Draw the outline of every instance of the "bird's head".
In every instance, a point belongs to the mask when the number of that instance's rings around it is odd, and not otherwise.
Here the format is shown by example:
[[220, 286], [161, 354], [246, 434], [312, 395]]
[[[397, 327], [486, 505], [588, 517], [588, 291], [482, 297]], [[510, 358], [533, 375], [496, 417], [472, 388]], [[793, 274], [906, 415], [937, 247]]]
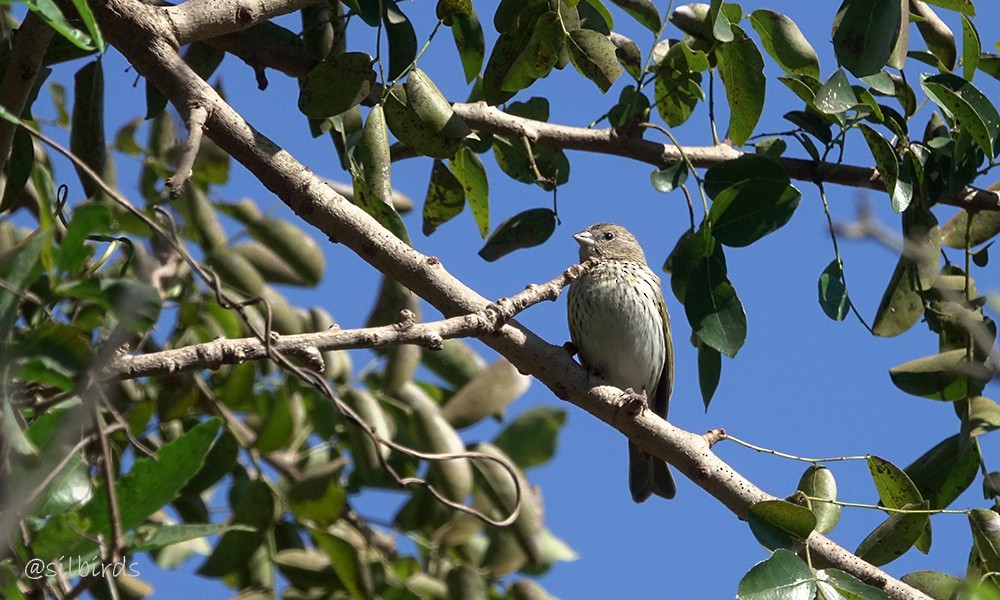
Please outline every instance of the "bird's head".
[[598, 223], [573, 236], [580, 245], [580, 262], [593, 258], [606, 259], [632, 260], [645, 263], [645, 257], [641, 247], [632, 234], [622, 226], [611, 223]]

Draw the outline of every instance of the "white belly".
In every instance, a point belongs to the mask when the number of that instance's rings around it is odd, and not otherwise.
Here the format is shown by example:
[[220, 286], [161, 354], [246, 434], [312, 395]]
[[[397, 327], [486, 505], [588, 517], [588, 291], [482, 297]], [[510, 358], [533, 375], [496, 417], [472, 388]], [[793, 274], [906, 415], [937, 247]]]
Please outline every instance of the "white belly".
[[[570, 319], [571, 336], [583, 364], [614, 386], [652, 394], [661, 375], [666, 357], [665, 329], [655, 298], [659, 288], [658, 280], [647, 277], [637, 277], [634, 272], [628, 275], [616, 275], [615, 279], [595, 278], [587, 275], [572, 284], [568, 296], [569, 314], [584, 314], [580, 307], [587, 307], [584, 318]], [[626, 286], [637, 286], [642, 295], [619, 293]], [[601, 263], [594, 270], [607, 267]]]

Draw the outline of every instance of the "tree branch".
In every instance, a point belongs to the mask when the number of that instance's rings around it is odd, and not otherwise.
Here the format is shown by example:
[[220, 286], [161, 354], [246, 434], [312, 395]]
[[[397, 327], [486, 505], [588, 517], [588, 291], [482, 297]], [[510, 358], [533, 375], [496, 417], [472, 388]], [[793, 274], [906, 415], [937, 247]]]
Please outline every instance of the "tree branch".
[[[249, 125], [180, 59], [168, 23], [136, 0], [107, 0], [99, 12], [101, 24], [108, 38], [142, 74], [152, 80], [176, 106], [202, 105], [208, 107], [207, 134], [299, 215], [334, 241], [345, 245], [378, 270], [390, 275], [450, 317], [485, 310], [489, 302], [448, 273], [437, 258], [423, 255], [402, 242], [363, 211], [342, 198], [315, 177], [310, 170]], [[681, 430], [647, 411], [635, 417], [619, 409], [620, 389], [594, 384], [589, 374], [560, 347], [551, 345], [514, 320], [493, 333], [480, 336], [483, 342], [502, 354], [521, 371], [532, 374], [555, 393], [618, 429], [641, 447], [675, 465], [678, 470], [742, 518], [752, 503], [771, 498], [712, 453], [704, 436]], [[880, 585], [896, 599], [926, 599], [925, 595], [867, 563], [821, 535], [813, 535], [808, 542], [815, 555], [865, 581]]]
[[[625, 135], [613, 129], [596, 129], [567, 126], [536, 121], [509, 114], [481, 101], [473, 104], [457, 103], [452, 107], [468, 126], [475, 130], [517, 138], [526, 138], [533, 143], [554, 148], [586, 151], [634, 159], [661, 168], [683, 158], [677, 146]], [[817, 181], [885, 192], [884, 184], [877, 170], [872, 168], [792, 158], [779, 158], [790, 178], [805, 181]], [[970, 211], [989, 210], [1000, 210], [1000, 192], [970, 188], [961, 192], [944, 195], [938, 201], [943, 204], [957, 206]], [[743, 156], [744, 152], [723, 143], [711, 146], [684, 146], [684, 153], [695, 167], [705, 168]]]
[[175, 6], [166, 6], [159, 9], [163, 11], [173, 30], [173, 34], [179, 46], [195, 41], [219, 37], [227, 34], [239, 32], [277, 16], [291, 13], [325, 0], [189, 0]]
[[183, 187], [192, 175], [192, 169], [198, 152], [200, 148], [207, 113], [204, 107], [196, 106], [189, 110], [186, 121], [189, 132], [183, 145], [181, 154], [175, 174], [169, 178], [166, 182], [170, 189], [170, 195], [172, 199], [178, 198], [183, 192]]
[[[514, 116], [482, 103], [453, 103], [453, 109], [472, 129], [515, 137], [524, 136], [534, 143], [559, 149], [572, 149], [631, 158], [662, 168], [669, 162], [682, 159], [676, 146], [624, 135], [612, 129], [598, 129], [552, 124]], [[301, 44], [290, 46], [272, 36], [263, 36], [252, 30], [209, 40], [214, 45], [239, 57], [256, 68], [270, 67], [295, 78], [303, 77], [318, 63]], [[780, 158], [791, 178], [804, 181], [818, 181], [884, 192], [885, 188], [877, 169], [866, 167], [793, 158]], [[958, 207], [971, 212], [986, 210], [1000, 210], [1000, 192], [975, 188], [947, 194], [938, 199], [939, 203]], [[743, 152], [727, 144], [684, 147], [694, 166], [704, 168], [742, 156]]]
[[478, 312], [429, 323], [413, 323], [413, 313], [405, 310], [400, 321], [391, 325], [345, 330], [335, 327], [327, 331], [277, 337], [269, 343], [270, 349], [257, 337], [230, 339], [223, 338], [204, 343], [139, 355], [122, 355], [115, 358], [103, 371], [102, 378], [131, 379], [205, 369], [217, 369], [222, 366], [270, 358], [273, 351], [297, 357], [308, 362], [314, 361], [318, 352], [337, 350], [384, 348], [404, 344], [415, 344], [434, 350], [441, 350], [443, 340], [464, 337], [477, 337], [494, 332], [518, 313], [539, 302], [556, 300], [563, 288], [589, 268], [589, 262], [571, 267], [559, 276], [544, 284], [528, 286], [525, 290], [509, 298], [502, 298]]

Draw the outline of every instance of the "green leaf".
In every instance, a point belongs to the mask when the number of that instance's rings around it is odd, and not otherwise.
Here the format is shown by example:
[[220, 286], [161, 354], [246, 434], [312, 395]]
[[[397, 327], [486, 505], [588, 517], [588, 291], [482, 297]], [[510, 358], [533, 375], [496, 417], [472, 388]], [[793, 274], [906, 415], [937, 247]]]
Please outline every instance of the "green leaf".
[[458, 388], [454, 395], [443, 405], [441, 413], [447, 422], [457, 429], [471, 426], [490, 416], [498, 419], [502, 419], [507, 406], [523, 395], [530, 385], [530, 378], [521, 374], [507, 359], [499, 358]]
[[386, 75], [390, 81], [395, 80], [402, 75], [407, 68], [412, 64], [416, 57], [417, 49], [417, 39], [411, 22], [399, 8], [397, 2], [385, 2], [383, 19], [389, 50], [389, 61], [388, 70]]
[[916, 487], [905, 472], [886, 460], [876, 456], [868, 456], [867, 463], [882, 504], [889, 508], [900, 508], [908, 504], [921, 503], [923, 499]]
[[[508, 175], [518, 181], [531, 184], [536, 184], [547, 190], [567, 182], [569, 177], [570, 165], [565, 153], [561, 150], [538, 145], [532, 145], [530, 158], [522, 139], [510, 139], [500, 135], [494, 136], [493, 151], [499, 167]], [[534, 161], [534, 167], [532, 166], [532, 156]], [[536, 166], [539, 173], [534, 172]], [[540, 181], [538, 175], [542, 177]]]
[[831, 568], [817, 571], [818, 584], [825, 599], [832, 600], [838, 598], [864, 600], [891, 600], [892, 596], [880, 589], [866, 584], [842, 570]]
[[977, 508], [969, 512], [969, 520], [973, 536], [975, 552], [982, 561], [984, 571], [996, 573], [1000, 571], [1000, 514], [992, 510]]
[[438, 0], [435, 9], [435, 13], [438, 19], [449, 25], [455, 16], [466, 16], [473, 12], [472, 0]]
[[562, 24], [559, 15], [555, 12], [549, 11], [538, 18], [527, 44], [503, 79], [500, 86], [503, 91], [514, 92], [528, 87], [535, 81], [546, 76], [557, 63], [566, 42]]
[[287, 395], [275, 393], [262, 396], [267, 399], [265, 406], [260, 411], [261, 421], [253, 447], [262, 454], [279, 451], [288, 445], [301, 428], [301, 421], [304, 411], [301, 397], [297, 394]]
[[801, 111], [791, 111], [782, 116], [784, 118], [815, 138], [825, 145], [831, 144], [832, 136], [829, 124], [820, 116], [811, 112]]
[[489, 204], [487, 175], [483, 164], [477, 155], [467, 148], [461, 148], [449, 162], [452, 172], [464, 190], [466, 200], [472, 212], [481, 235], [484, 239], [489, 231]]
[[807, 502], [809, 508], [816, 518], [815, 530], [822, 534], [829, 533], [838, 522], [841, 514], [841, 509], [839, 505], [824, 501], [834, 501], [837, 497], [837, 487], [833, 474], [828, 468], [818, 465], [811, 465], [803, 474], [798, 484], [797, 489], [810, 498]]
[[[184, 434], [159, 449], [156, 460], [138, 457], [130, 470], [115, 482], [118, 499], [121, 523], [124, 530], [133, 529], [155, 512], [174, 499], [184, 484], [200, 470], [221, 426], [219, 418], [212, 418], [197, 425]], [[90, 501], [75, 511], [52, 518], [33, 537], [33, 551], [37, 557], [50, 560], [63, 556], [87, 557], [97, 552], [96, 536], [101, 535], [108, 540], [111, 533], [109, 520], [108, 497], [104, 482], [95, 491]]]
[[937, 16], [929, 7], [919, 7], [921, 19], [915, 23], [928, 48], [946, 70], [952, 70], [955, 65], [957, 54], [957, 49], [954, 35], [946, 23]]
[[145, 525], [139, 527], [129, 543], [131, 552], [145, 552], [162, 549], [169, 546], [196, 539], [225, 534], [230, 531], [254, 531], [246, 525], [205, 523], [206, 524], [187, 524], [159, 525], [155, 526]]
[[834, 52], [840, 64], [857, 77], [872, 75], [880, 70], [889, 61], [900, 33], [901, 19], [900, 1], [896, 0], [844, 0], [834, 20], [833, 35]]
[[731, 24], [723, 8], [723, 0], [711, 0], [708, 15], [708, 20], [712, 27], [712, 35], [716, 41], [724, 43], [732, 42], [734, 39], [734, 33], [733, 29], [735, 25]]
[[981, 396], [975, 396], [969, 399], [969, 409], [968, 418], [970, 429], [970, 435], [977, 436], [1000, 428], [1000, 406], [994, 401], [988, 398]]
[[906, 331], [916, 323], [924, 311], [923, 301], [919, 291], [919, 286], [915, 267], [905, 256], [901, 256], [897, 264], [885, 291], [873, 323], [873, 333], [878, 336], [891, 337], [898, 335]]
[[789, 17], [775, 11], [764, 9], [757, 9], [750, 14], [750, 23], [760, 37], [765, 50], [786, 73], [793, 74], [801, 74], [819, 78], [820, 74], [818, 55], [798, 27]]
[[108, 301], [112, 312], [118, 317], [120, 326], [129, 331], [140, 333], [146, 332], [156, 324], [162, 305], [162, 301], [158, 291], [154, 286], [137, 279], [103, 279], [101, 283], [101, 289]]
[[903, 582], [923, 592], [932, 598], [937, 599], [943, 598], [948, 599], [952, 598], [961, 586], [963, 581], [951, 575], [935, 571], [926, 570], [913, 572], [900, 577]]
[[547, 122], [549, 118], [550, 108], [548, 100], [543, 97], [533, 97], [524, 102], [515, 102], [509, 103], [504, 110], [509, 114], [524, 118], [538, 121]]
[[747, 517], [748, 523], [756, 539], [769, 550], [775, 550], [779, 548], [793, 549], [810, 535], [816, 526], [816, 518], [809, 509], [783, 500], [773, 500], [754, 503], [747, 511]]
[[[104, 111], [104, 94], [105, 90], [102, 61], [93, 61], [84, 66], [74, 76], [74, 99], [70, 135], [70, 150], [86, 164], [99, 177], [103, 177], [107, 160], [105, 136]], [[92, 196], [100, 189], [95, 181], [79, 167], [75, 167], [86, 196]]]
[[[560, 12], [567, 30], [583, 28], [595, 31], [609, 36], [615, 25], [614, 18], [602, 0], [578, 0], [560, 4]], [[577, 15], [573, 15], [571, 4], [575, 4]], [[576, 18], [580, 19], [577, 24]]]
[[976, 12], [973, 0], [925, 0], [927, 4], [934, 5], [954, 11], [964, 15], [975, 16]]
[[737, 183], [717, 194], [712, 204], [710, 215], [713, 221], [712, 232], [716, 239], [727, 246], [736, 247], [747, 246], [784, 225], [789, 221], [801, 198], [801, 193], [793, 186], [787, 185], [783, 188], [771, 186], [771, 181], [760, 179], [749, 179]]
[[308, 73], [302, 81], [300, 88], [298, 103], [299, 110], [308, 117], [320, 119], [338, 115], [359, 104], [369, 96], [376, 79], [376, 73], [372, 67], [374, 62], [372, 56], [362, 52], [350, 52], [332, 56], [321, 62]]
[[264, 282], [263, 278], [253, 265], [242, 255], [230, 252], [223, 248], [207, 253], [206, 258], [206, 264], [212, 268], [224, 285], [239, 292], [252, 296], [260, 295], [264, 287]]
[[965, 444], [960, 435], [956, 434], [940, 442], [917, 459], [904, 470], [924, 498], [928, 500], [932, 509], [945, 509], [975, 481], [979, 466], [979, 454], [977, 444]]
[[499, 105], [513, 97], [516, 92], [504, 90], [502, 84], [507, 74], [514, 66], [517, 59], [523, 50], [528, 38], [520, 32], [516, 34], [503, 33], [496, 42], [488, 60], [482, 78], [483, 99], [490, 105]]
[[650, 102], [644, 93], [636, 90], [635, 86], [629, 85], [623, 88], [620, 94], [618, 103], [608, 111], [608, 119], [611, 126], [617, 129], [635, 127], [638, 123], [647, 122], [650, 109]]
[[728, 136], [737, 147], [743, 145], [753, 132], [763, 110], [766, 85], [766, 79], [763, 73], [763, 59], [755, 43], [738, 26], [731, 26], [734, 39], [721, 45], [716, 52], [719, 68], [719, 72], [725, 87], [730, 110], [730, 119]]
[[956, 401], [967, 397], [970, 385], [982, 385], [990, 380], [992, 371], [981, 363], [967, 361], [965, 349], [955, 349], [906, 362], [889, 370], [892, 381], [898, 388], [907, 393], [943, 401]]
[[463, 68], [467, 83], [474, 81], [482, 69], [485, 55], [485, 43], [483, 31], [477, 15], [474, 10], [467, 16], [455, 15], [452, 22], [451, 29]]
[[447, 137], [462, 139], [469, 135], [471, 131], [461, 118], [456, 115], [451, 105], [430, 78], [420, 68], [413, 68], [410, 72], [404, 85], [407, 97], [407, 103], [417, 114], [420, 119], [432, 127], [436, 132]]
[[73, 4], [81, 18], [94, 45], [99, 53], [103, 53], [105, 48], [105, 43], [102, 34], [94, 16], [86, 0], [72, 0]]
[[523, 470], [549, 462], [556, 452], [559, 431], [564, 424], [567, 417], [566, 410], [548, 407], [534, 407], [521, 414], [503, 429], [494, 440], [494, 444], [503, 451]]
[[953, 116], [972, 137], [978, 147], [990, 158], [995, 158], [994, 145], [1000, 135], [1000, 114], [987, 97], [970, 82], [951, 74], [940, 74], [922, 79], [921, 86], [932, 101]]
[[981, 44], [979, 35], [972, 21], [966, 16], [962, 14], [963, 45], [962, 56], [963, 78], [971, 82], [976, 71], [981, 53]]
[[900, 178], [899, 158], [889, 143], [875, 130], [864, 124], [858, 124], [872, 153], [881, 178], [886, 189], [890, 196], [893, 210], [898, 213], [905, 211], [911, 202], [913, 191], [911, 183]]
[[737, 591], [737, 599], [744, 600], [812, 599], [816, 594], [816, 579], [809, 566], [792, 552], [784, 549], [778, 549], [766, 560], [756, 565], [741, 579]]
[[389, 128], [399, 141], [408, 146], [420, 154], [436, 158], [447, 158], [455, 154], [461, 146], [461, 139], [442, 134], [435, 125], [422, 119], [414, 108], [409, 103], [407, 93], [402, 85], [394, 85], [385, 97], [384, 108], [386, 121]]
[[87, 237], [93, 234], [105, 234], [109, 232], [112, 220], [111, 210], [106, 206], [97, 204], [86, 204], [79, 207], [74, 211], [68, 227], [61, 242], [57, 265], [60, 271], [65, 274], [76, 274], [83, 266], [86, 261], [93, 253], [93, 248], [86, 245]]
[[706, 412], [720, 381], [722, 368], [721, 353], [708, 345], [699, 343], [698, 346], [698, 368], [699, 386]]
[[686, 181], [688, 174], [687, 165], [685, 161], [678, 159], [669, 163], [666, 167], [652, 171], [650, 175], [651, 183], [656, 190], [663, 193], [668, 193], [680, 187]]
[[571, 60], [579, 72], [592, 81], [600, 88], [602, 92], [606, 92], [622, 73], [622, 67], [618, 64], [615, 52], [615, 47], [607, 37], [595, 31], [584, 29], [578, 29], [569, 32], [567, 44]]
[[478, 253], [480, 257], [487, 261], [492, 262], [516, 250], [533, 247], [541, 244], [549, 238], [554, 231], [556, 220], [555, 213], [549, 208], [537, 208], [524, 211], [502, 222], [488, 238], [485, 245]]
[[746, 246], [783, 226], [789, 221], [801, 198], [801, 193], [789, 183], [789, 178], [780, 164], [764, 156], [747, 154], [737, 159], [713, 166], [705, 174], [705, 190], [713, 199], [710, 214], [712, 225], [712, 234], [719, 242], [732, 247]]
[[[238, 203], [233, 205], [223, 205], [224, 210], [245, 225], [247, 232], [254, 239], [276, 254], [293, 269], [309, 285], [316, 285], [323, 275], [325, 268], [324, 255], [319, 245], [313, 238], [292, 222], [272, 217], [265, 217], [256, 211], [256, 206], [251, 203], [254, 209], [241, 215], [238, 208], [246, 205]], [[221, 254], [232, 254], [227, 251]]]
[[73, 379], [86, 369], [93, 359], [92, 345], [80, 329], [74, 326], [51, 321], [33, 328], [17, 337], [13, 349], [12, 357], [27, 357], [28, 361], [21, 370], [20, 376], [42, 382], [50, 382], [63, 388], [76, 389], [72, 381], [66, 382], [61, 380]]
[[[946, 246], [957, 249], [964, 249], [966, 244], [966, 231], [969, 235], [969, 246], [974, 248], [994, 238], [1000, 231], [1000, 212], [994, 211], [982, 211], [971, 214], [963, 210], [956, 213], [941, 229], [941, 243]], [[971, 218], [971, 227], [968, 225]]]
[[423, 235], [431, 235], [436, 229], [440, 225], [461, 213], [465, 206], [465, 192], [461, 183], [441, 160], [435, 160], [433, 165], [423, 208]]
[[373, 28], [378, 26], [381, 18], [381, 9], [382, 3], [377, 0], [344, 0], [346, 6], [350, 8], [354, 14], [358, 15], [366, 25]]
[[344, 537], [330, 531], [316, 528], [310, 528], [309, 532], [319, 548], [323, 550], [330, 559], [330, 563], [339, 581], [353, 598], [360, 600], [370, 596], [363, 589], [365, 578], [362, 573], [364, 566], [361, 559], [360, 551]]
[[721, 247], [717, 247], [711, 256], [700, 259], [691, 270], [685, 293], [685, 312], [694, 332], [704, 343], [730, 357], [734, 357], [745, 342], [747, 325], [745, 312], [735, 290], [726, 275], [725, 261]]
[[683, 304], [685, 298], [688, 279], [693, 268], [703, 257], [710, 256], [718, 244], [707, 227], [703, 227], [697, 231], [688, 230], [680, 237], [663, 265], [663, 270], [671, 275], [670, 281], [671, 289], [677, 299]]
[[17, 127], [13, 136], [11, 153], [6, 166], [6, 179], [3, 190], [3, 195], [0, 201], [0, 213], [7, 211], [14, 206], [30, 177], [35, 164], [34, 155], [34, 147], [31, 135], [21, 127]]
[[851, 85], [842, 69], [838, 69], [816, 93], [814, 102], [816, 109], [823, 113], [834, 115], [842, 113], [852, 108], [858, 104], [858, 99]]
[[[231, 472], [237, 461], [240, 450], [240, 446], [235, 435], [225, 428], [213, 446], [206, 457], [203, 468], [187, 482], [182, 492], [186, 494], [199, 494], [209, 488]], [[254, 374], [254, 369], [250, 368], [251, 378]], [[253, 366], [250, 362], [241, 364]]]
[[643, 56], [637, 44], [631, 39], [625, 36], [619, 34], [610, 38], [615, 47], [616, 57], [623, 68], [634, 78], [638, 81], [642, 77], [643, 61]]
[[328, 527], [341, 517], [346, 503], [347, 493], [340, 483], [340, 473], [335, 471], [327, 471], [313, 474], [307, 474], [301, 479], [292, 485], [288, 492], [287, 500], [291, 511], [299, 521], [308, 521], [323, 527]]
[[[898, 512], [892, 514], [863, 540], [855, 552], [858, 557], [876, 566], [880, 566], [888, 563], [902, 555], [912, 546], [925, 530], [929, 517], [928, 513], [918, 513]], [[926, 510], [929, 504], [925, 501], [918, 504], [910, 504], [899, 508]]]
[[655, 84], [655, 105], [661, 117], [669, 126], [674, 127], [681, 125], [689, 118], [698, 102], [705, 99], [704, 93], [700, 86], [702, 77], [700, 73], [679, 70], [667, 65], [663, 65], [657, 70]]
[[659, 32], [661, 25], [661, 19], [657, 9], [651, 0], [611, 0], [613, 4], [621, 8], [645, 27], [655, 34]]
[[816, 78], [808, 75], [798, 74], [779, 76], [778, 80], [787, 87], [801, 99], [809, 107], [815, 107], [815, 97], [824, 85]]
[[977, 63], [978, 69], [996, 79], [1000, 79], [1000, 57], [994, 54], [982, 53]]
[[[56, 2], [52, 0], [31, 0], [24, 3], [28, 8], [37, 14], [51, 27], [59, 34], [78, 48], [89, 51], [98, 49], [97, 42], [103, 49], [103, 40], [96, 42], [86, 33], [69, 24]], [[90, 13], [90, 22], [86, 25], [93, 26], [96, 32], [98, 30], [92, 15]], [[83, 0], [74, 0], [75, 5]]]
[[825, 314], [830, 318], [836, 321], [841, 321], [846, 317], [851, 305], [848, 295], [840, 260], [835, 258], [824, 270], [819, 279], [818, 286], [819, 302]]
[[229, 493], [229, 503], [232, 507], [232, 516], [229, 522], [246, 526], [240, 529], [226, 532], [216, 545], [208, 559], [198, 568], [197, 573], [207, 577], [223, 577], [246, 567], [247, 562], [265, 540], [267, 533], [272, 529], [275, 516], [276, 503], [274, 491], [263, 479], [236, 479]]

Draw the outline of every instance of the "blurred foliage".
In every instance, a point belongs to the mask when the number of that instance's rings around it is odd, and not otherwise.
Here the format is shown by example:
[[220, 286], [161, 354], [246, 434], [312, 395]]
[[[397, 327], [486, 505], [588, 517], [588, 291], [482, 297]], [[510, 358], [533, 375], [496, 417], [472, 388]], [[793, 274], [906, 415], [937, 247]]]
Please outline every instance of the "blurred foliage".
[[[229, 179], [230, 157], [205, 137], [183, 194], [171, 201], [165, 183], [179, 163], [184, 135], [160, 90], [147, 83], [145, 113], [111, 133], [107, 110], [127, 110], [113, 102], [98, 55], [105, 41], [86, 1], [0, 3], [0, 73], [6, 77], [19, 40], [11, 3], [31, 11], [56, 32], [40, 66], [72, 60], [74, 80], [45, 82], [52, 72], [43, 67], [20, 115], [3, 110], [11, 151], [3, 160], [0, 214], [0, 371], [3, 429], [0, 499], [7, 543], [0, 557], [0, 596], [18, 598], [46, 596], [62, 578], [101, 597], [148, 595], [149, 585], [122, 573], [112, 590], [64, 560], [92, 561], [143, 552], [170, 569], [201, 553], [200, 576], [221, 579], [244, 597], [272, 597], [281, 577], [286, 598], [546, 598], [533, 578], [576, 554], [545, 526], [541, 496], [525, 472], [552, 459], [565, 412], [541, 407], [509, 420], [504, 411], [530, 383], [502, 358], [488, 367], [471, 345], [452, 339], [436, 352], [406, 345], [381, 351], [376, 366], [357, 369], [345, 351], [327, 351], [308, 364], [261, 361], [131, 380], [105, 376], [118, 351], [151, 352], [225, 338], [324, 331], [336, 322], [322, 307], [296, 307], [278, 286], [315, 287], [327, 272], [321, 247], [299, 224], [268, 216], [253, 199], [225, 199], [219, 190]], [[994, 375], [995, 322], [985, 314], [972, 269], [986, 265], [1000, 222], [995, 213], [961, 211], [942, 226], [933, 210], [942, 198], [980, 184], [1000, 155], [1000, 113], [980, 85], [1000, 76], [1000, 57], [982, 43], [972, 0], [844, 0], [830, 27], [837, 64], [822, 68], [811, 43], [788, 15], [733, 3], [685, 4], [664, 15], [651, 0], [500, 0], [491, 16], [496, 37], [490, 49], [471, 0], [439, 0], [435, 8], [439, 27], [450, 29], [472, 101], [482, 99], [517, 117], [545, 123], [553, 98], [523, 97], [535, 81], [570, 66], [605, 93], [621, 78], [629, 83], [601, 109], [619, 136], [641, 136], [650, 119], [678, 127], [714, 92], [710, 82], [718, 74], [729, 109], [727, 141], [752, 151], [698, 173], [685, 157], [652, 172], [652, 187], [664, 194], [696, 186], [705, 207], [664, 264], [693, 332], [706, 408], [721, 378], [722, 355], [734, 358], [746, 340], [748, 317], [728, 274], [725, 253], [753, 244], [790, 222], [803, 195], [786, 172], [785, 154], [823, 162], [841, 153], [848, 135], [866, 143], [906, 239], [870, 329], [874, 335], [897, 336], [923, 320], [938, 340], [938, 353], [901, 363], [888, 374], [902, 392], [953, 405], [957, 430], [904, 469], [874, 455], [867, 460], [886, 518], [860, 545], [856, 554], [877, 565], [889, 562], [913, 546], [926, 553], [931, 546], [931, 509], [945, 509], [981, 475], [987, 508], [971, 510], [969, 573], [916, 572], [903, 579], [935, 598], [1000, 597], [1000, 476], [979, 452], [977, 437], [1000, 427], [1000, 405], [982, 394]], [[344, 0], [301, 10], [301, 33], [272, 24], [255, 32], [289, 41], [316, 65], [299, 83], [304, 132], [329, 136], [353, 187], [352, 200], [403, 241], [410, 239], [392, 194], [391, 164], [400, 154], [432, 157], [422, 230], [428, 236], [470, 206], [487, 261], [547, 241], [559, 219], [554, 206], [530, 208], [491, 228], [487, 159], [513, 180], [554, 191], [571, 177], [564, 151], [470, 129], [419, 62], [418, 34], [405, 12], [428, 8], [381, 0]], [[812, 531], [829, 532], [841, 517], [833, 472], [812, 464], [788, 500], [759, 503], [747, 515], [751, 531], [774, 555], [749, 571], [737, 590], [740, 598], [884, 598], [886, 594], [836, 569], [817, 570], [792, 552]], [[783, 116], [793, 129], [770, 137], [756, 134], [765, 103], [767, 60], [803, 105]], [[856, 311], [832, 228], [834, 256], [817, 283], [821, 311], [838, 322]], [[53, 172], [49, 149], [14, 124], [18, 117], [35, 126], [67, 130], [83, 197]], [[369, 326], [395, 322], [402, 310], [420, 314], [413, 294], [386, 278], [373, 305]], [[116, 159], [141, 160], [134, 212], [96, 185], [92, 172], [114, 187]], [[390, 523], [369, 523], [360, 494], [371, 489], [400, 491], [399, 509]], [[209, 80], [227, 53], [203, 41], [188, 46], [182, 57], [202, 78]], [[379, 29], [389, 51], [345, 52], [347, 25]], [[615, 29], [615, 18], [630, 19], [658, 36], [648, 53]], [[490, 417], [503, 424], [495, 438], [468, 447], [462, 432]], [[46, 82], [58, 119], [40, 125], [31, 110]], [[496, 526], [447, 505], [449, 499], [498, 521], [512, 512], [520, 496], [519, 514], [509, 526]], [[429, 453], [477, 452], [481, 458], [422, 460], [401, 447]], [[21, 576], [32, 558], [54, 567], [33, 582]], [[958, 12], [962, 31], [954, 33], [936, 13]], [[912, 122], [919, 102], [935, 108], [927, 124]], [[399, 486], [400, 478], [423, 478], [440, 496], [419, 485]], [[306, 367], [320, 371], [322, 386], [303, 374]], [[943, 247], [964, 255], [942, 262]], [[258, 300], [236, 310], [233, 300]]]

